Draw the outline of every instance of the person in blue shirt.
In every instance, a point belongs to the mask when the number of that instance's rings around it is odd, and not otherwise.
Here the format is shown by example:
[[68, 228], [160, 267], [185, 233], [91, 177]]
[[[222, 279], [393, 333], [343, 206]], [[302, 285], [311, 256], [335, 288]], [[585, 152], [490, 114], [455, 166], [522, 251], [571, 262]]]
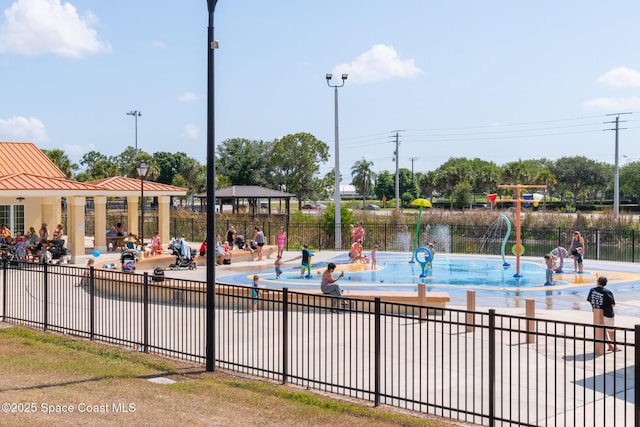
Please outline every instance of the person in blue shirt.
[[[312, 278], [311, 271], [311, 258], [313, 255], [309, 250], [307, 244], [304, 244], [302, 252], [301, 273], [300, 278], [305, 278], [309, 279]], [[305, 270], [307, 271], [307, 275], [305, 277]]]

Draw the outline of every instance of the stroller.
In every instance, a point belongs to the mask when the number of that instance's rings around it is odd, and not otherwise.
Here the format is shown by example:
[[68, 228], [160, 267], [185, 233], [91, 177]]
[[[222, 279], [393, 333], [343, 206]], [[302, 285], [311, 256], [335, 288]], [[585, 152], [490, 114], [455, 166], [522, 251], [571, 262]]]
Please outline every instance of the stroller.
[[17, 257], [15, 247], [12, 245], [2, 243], [4, 244], [0, 244], [0, 258], [2, 261], [6, 261], [9, 266], [17, 264]]
[[61, 264], [67, 257], [67, 252], [64, 246], [65, 242], [64, 240], [51, 240], [52, 246], [50, 246], [48, 250], [51, 254], [52, 261], [56, 262], [57, 264]]
[[242, 235], [237, 235], [235, 239], [234, 244], [240, 249], [244, 249], [245, 243], [244, 236]]
[[135, 273], [135, 269], [136, 255], [134, 250], [126, 250], [121, 253], [122, 273]]
[[169, 244], [168, 248], [172, 251], [172, 255], [176, 257], [175, 263], [169, 265], [169, 270], [176, 270], [186, 268], [190, 270], [195, 270], [197, 267], [194, 259], [191, 253], [196, 251], [190, 248], [183, 239], [174, 239], [172, 243]]

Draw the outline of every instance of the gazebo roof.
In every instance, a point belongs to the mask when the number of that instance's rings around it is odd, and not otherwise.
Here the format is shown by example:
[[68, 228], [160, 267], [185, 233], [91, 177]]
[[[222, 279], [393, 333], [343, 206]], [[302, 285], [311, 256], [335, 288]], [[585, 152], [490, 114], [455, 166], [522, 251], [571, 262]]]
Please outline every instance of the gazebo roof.
[[[294, 194], [280, 191], [258, 186], [232, 186], [226, 188], [216, 189], [216, 198], [228, 198], [226, 199], [235, 198], [289, 198], [294, 197]], [[197, 197], [204, 198], [208, 197], [206, 193], [201, 193], [196, 195]]]

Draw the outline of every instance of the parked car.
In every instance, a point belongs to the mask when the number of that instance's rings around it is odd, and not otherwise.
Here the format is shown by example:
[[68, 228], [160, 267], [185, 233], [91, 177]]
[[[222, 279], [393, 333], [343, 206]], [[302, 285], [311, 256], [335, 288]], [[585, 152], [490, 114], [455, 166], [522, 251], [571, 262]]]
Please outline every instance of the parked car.
[[368, 204], [362, 209], [367, 210], [380, 210], [380, 207], [378, 205], [372, 204]]
[[317, 204], [316, 207], [318, 209], [323, 210], [327, 208], [327, 205], [323, 204]]
[[306, 210], [310, 210], [317, 209], [316, 205], [310, 204], [306, 204], [302, 206], [301, 209]]

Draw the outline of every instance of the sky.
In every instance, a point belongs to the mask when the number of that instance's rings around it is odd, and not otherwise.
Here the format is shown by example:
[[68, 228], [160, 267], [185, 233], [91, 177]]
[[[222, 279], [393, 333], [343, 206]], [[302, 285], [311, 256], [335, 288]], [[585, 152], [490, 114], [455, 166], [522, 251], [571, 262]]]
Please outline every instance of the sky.
[[[348, 74], [344, 86], [338, 89], [339, 157], [343, 181], [350, 181], [350, 168], [359, 160], [371, 161], [373, 171], [395, 171], [396, 133], [399, 143], [399, 166], [419, 172], [434, 170], [451, 157], [481, 158], [501, 165], [512, 161], [581, 155], [610, 164], [615, 163], [615, 113], [633, 113], [619, 116], [619, 165], [640, 160], [640, 24], [640, 1], [565, 0], [560, 2], [449, 0], [348, 0], [303, 1], [299, 0], [219, 0], [215, 12], [215, 39], [220, 42], [215, 54], [215, 144], [231, 138], [271, 141], [297, 132], [308, 132], [329, 145], [330, 159], [319, 167], [322, 176], [335, 167], [335, 90], [327, 85], [326, 73], [333, 73], [332, 85], [342, 83], [338, 76]], [[126, 0], [0, 0], [0, 141], [30, 141], [45, 149], [63, 149], [75, 163], [91, 149], [113, 157], [136, 143], [135, 117], [125, 113], [137, 110], [137, 147], [147, 152], [183, 152], [206, 164], [207, 124], [207, 31], [209, 15], [206, 1]]]

